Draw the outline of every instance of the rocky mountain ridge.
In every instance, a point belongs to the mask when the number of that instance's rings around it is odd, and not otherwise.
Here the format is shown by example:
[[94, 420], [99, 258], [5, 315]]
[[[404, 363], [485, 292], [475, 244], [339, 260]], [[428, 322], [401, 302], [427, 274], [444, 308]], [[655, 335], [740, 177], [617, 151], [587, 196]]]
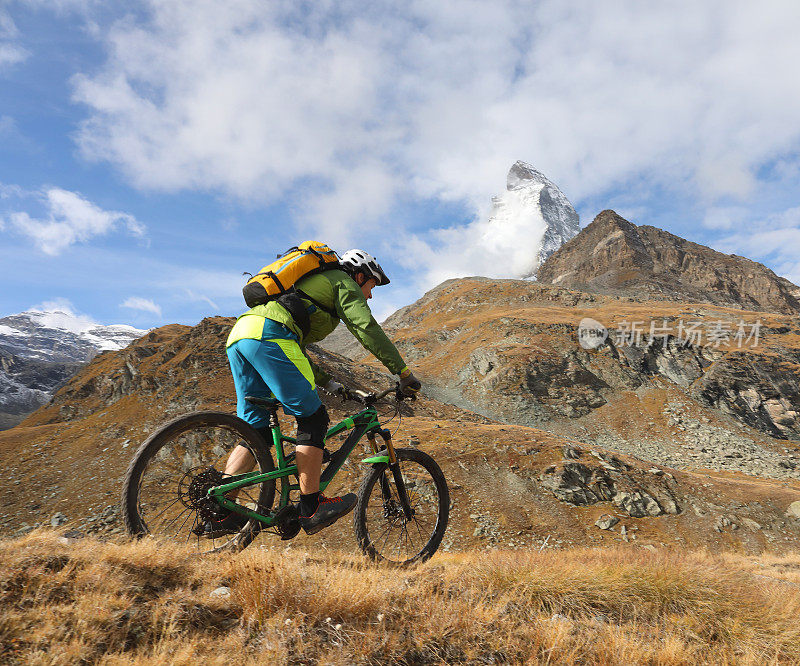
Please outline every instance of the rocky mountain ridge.
[[800, 288], [759, 263], [737, 255], [728, 255], [684, 239], [653, 226], [636, 226], [609, 209], [596, 216], [592, 223], [554, 252], [536, 273], [539, 282], [582, 291], [611, 295], [690, 302], [710, 303], [748, 310], [800, 314]]
[[0, 429], [11, 427], [40, 406], [46, 404], [57, 387], [61, 385], [84, 364], [103, 351], [120, 349], [147, 332], [127, 325], [100, 325], [67, 311], [53, 310], [49, 311], [31, 311], [0, 318]]
[[[506, 548], [558, 548], [580, 545], [627, 544], [650, 549], [667, 545], [742, 548], [745, 552], [780, 551], [800, 540], [800, 523], [789, 510], [800, 497], [800, 484], [790, 475], [780, 481], [655, 465], [641, 455], [626, 455], [600, 445], [533, 427], [507, 424], [424, 396], [392, 424], [397, 446], [421, 446], [439, 461], [450, 484], [453, 507], [443, 550]], [[135, 449], [159, 424], [180, 413], [203, 408], [234, 410], [233, 385], [222, 348], [232, 320], [215, 316], [194, 327], [174, 325], [154, 330], [124, 349], [98, 356], [58, 391], [51, 403], [11, 430], [0, 433], [0, 469], [4, 469], [0, 493], [0, 533], [20, 532], [42, 521], [74, 533], [119, 534], [121, 529], [116, 507], [124, 472]], [[393, 380], [381, 371], [321, 349], [313, 349], [317, 362], [349, 385], [378, 389]], [[297, 537], [299, 547], [354, 549], [352, 531], [345, 525], [314, 537]], [[363, 472], [357, 456], [348, 465], [338, 491], [355, 488]], [[323, 396], [335, 421], [359, 407]], [[265, 535], [262, 542], [268, 548], [286, 548], [285, 544]], [[285, 430], [292, 432], [292, 419], [281, 418]], [[560, 298], [570, 293], [553, 289]], [[478, 298], [472, 285], [466, 292]]]
[[[692, 469], [699, 467], [781, 478], [800, 478], [800, 467], [793, 457], [800, 440], [800, 320], [786, 315], [591, 294], [526, 281], [469, 278], [447, 281], [383, 322], [409, 365], [422, 377], [428, 394], [510, 424], [525, 424], [677, 468]], [[584, 318], [603, 323], [609, 334], [597, 349], [583, 349], [578, 343], [579, 324]], [[365, 363], [375, 363], [357, 344], [339, 345], [335, 350]], [[705, 336], [689, 340], [685, 330], [691, 320]], [[734, 339], [740, 327], [751, 336], [756, 328], [760, 337]], [[640, 334], [631, 339], [630, 322], [639, 322]], [[720, 331], [726, 332], [728, 341], [708, 337]], [[650, 322], [657, 324], [657, 335], [649, 339]]]

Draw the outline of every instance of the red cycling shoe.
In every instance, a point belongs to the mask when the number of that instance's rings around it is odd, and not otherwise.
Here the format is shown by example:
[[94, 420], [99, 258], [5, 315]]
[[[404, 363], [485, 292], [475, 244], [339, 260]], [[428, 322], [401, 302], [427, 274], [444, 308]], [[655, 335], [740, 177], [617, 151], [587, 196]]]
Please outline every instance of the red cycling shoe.
[[299, 521], [306, 534], [314, 534], [336, 522], [337, 520], [351, 512], [355, 506], [357, 499], [356, 495], [351, 492], [342, 497], [334, 497], [328, 498], [321, 494], [319, 497], [319, 504], [315, 513], [310, 516], [306, 516], [300, 515]]

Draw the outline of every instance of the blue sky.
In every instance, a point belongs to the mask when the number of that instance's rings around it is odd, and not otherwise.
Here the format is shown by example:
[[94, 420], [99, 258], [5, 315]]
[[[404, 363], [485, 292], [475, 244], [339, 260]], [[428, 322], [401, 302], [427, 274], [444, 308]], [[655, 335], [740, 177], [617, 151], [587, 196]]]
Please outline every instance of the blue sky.
[[[432, 285], [430, 265], [442, 259], [449, 267], [474, 238], [465, 231], [462, 245], [443, 243], [441, 229], [462, 228], [485, 215], [492, 197], [504, 188], [507, 169], [519, 158], [534, 165], [564, 190], [587, 225], [601, 209], [613, 208], [637, 224], [651, 224], [723, 251], [749, 256], [800, 283], [800, 93], [794, 69], [800, 60], [800, 4], [707, 3], [463, 2], [294, 2], [243, 0], [103, 3], [91, 0], [8, 0], [0, 4], [0, 317], [56, 300], [102, 323], [126, 323], [146, 327], [241, 311], [241, 271], [254, 271], [286, 247], [313, 236], [341, 250], [357, 245], [375, 254], [394, 280], [371, 301], [379, 318], [414, 299]], [[502, 267], [466, 265], [455, 274], [502, 273]], [[508, 252], [527, 252], [524, 243], [514, 242]]]

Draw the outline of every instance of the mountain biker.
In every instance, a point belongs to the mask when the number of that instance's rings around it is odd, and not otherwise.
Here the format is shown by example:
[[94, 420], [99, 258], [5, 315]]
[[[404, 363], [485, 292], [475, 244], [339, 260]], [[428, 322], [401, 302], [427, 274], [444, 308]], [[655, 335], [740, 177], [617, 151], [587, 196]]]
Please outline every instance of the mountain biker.
[[[266, 442], [271, 443], [267, 411], [246, 401], [245, 396], [269, 398], [274, 396], [297, 421], [296, 456], [300, 486], [299, 521], [306, 534], [314, 534], [354, 509], [356, 494], [327, 498], [319, 492], [319, 488], [325, 436], [329, 422], [328, 414], [315, 389], [317, 385], [332, 393], [341, 392], [344, 388], [310, 361], [304, 352], [305, 346], [323, 339], [333, 331], [341, 320], [364, 347], [383, 363], [390, 372], [399, 375], [401, 391], [410, 395], [420, 390], [421, 384], [408, 368], [394, 345], [374, 318], [367, 303], [375, 286], [390, 284], [389, 279], [373, 256], [359, 249], [351, 249], [342, 255], [339, 268], [301, 278], [295, 286], [309, 315], [310, 329], [306, 336], [286, 309], [276, 301], [256, 306], [238, 318], [228, 337], [226, 348], [237, 394], [237, 415], [261, 432]], [[236, 513], [224, 511], [219, 517], [206, 523], [205, 535], [213, 538], [240, 530], [248, 519]], [[225, 470], [227, 476], [252, 471], [256, 459], [245, 446], [238, 446], [231, 452]]]

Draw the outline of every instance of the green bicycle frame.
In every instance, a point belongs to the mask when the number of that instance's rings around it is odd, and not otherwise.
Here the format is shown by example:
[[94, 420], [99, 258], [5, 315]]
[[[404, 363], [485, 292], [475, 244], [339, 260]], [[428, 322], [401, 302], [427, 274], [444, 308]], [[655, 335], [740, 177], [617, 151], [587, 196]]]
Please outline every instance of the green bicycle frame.
[[[278, 509], [285, 507], [289, 502], [289, 493], [293, 490], [299, 490], [299, 478], [297, 483], [290, 483], [288, 477], [298, 475], [297, 464], [287, 465], [283, 447], [285, 442], [296, 443], [296, 439], [282, 434], [276, 416], [271, 422], [271, 432], [277, 460], [277, 468], [269, 472], [253, 472], [232, 476], [227, 483], [210, 488], [207, 494], [222, 506], [232, 511], [260, 521], [267, 528], [275, 523], [276, 512], [271, 511], [269, 515], [262, 515], [225, 497], [229, 491], [257, 485], [269, 480], [281, 479], [281, 492]], [[325, 436], [326, 440], [346, 430], [352, 430], [339, 449], [331, 454], [331, 459], [323, 470], [320, 479], [320, 492], [326, 488], [338, 472], [364, 434], [368, 433], [374, 454], [379, 454], [375, 445], [374, 432], [381, 429], [376, 408], [371, 405], [352, 417], [348, 417], [328, 430]], [[362, 461], [367, 463], [389, 462], [389, 456], [381, 455], [374, 455]]]

